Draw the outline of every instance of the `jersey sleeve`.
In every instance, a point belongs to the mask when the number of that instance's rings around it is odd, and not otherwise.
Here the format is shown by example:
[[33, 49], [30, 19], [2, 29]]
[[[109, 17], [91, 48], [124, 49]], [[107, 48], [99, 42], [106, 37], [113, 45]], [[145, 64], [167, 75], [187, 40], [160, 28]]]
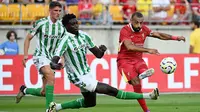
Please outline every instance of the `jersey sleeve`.
[[192, 33], [190, 36], [190, 45], [193, 46], [195, 45], [195, 38], [196, 38], [195, 34]]
[[44, 23], [42, 20], [42, 19], [38, 20], [32, 25], [31, 31], [30, 29], [29, 33], [33, 36], [36, 35], [41, 27]]
[[125, 40], [131, 40], [131, 38], [130, 38], [128, 30], [124, 28], [122, 28], [120, 32], [120, 37], [119, 41], [120, 43], [124, 41]]
[[145, 29], [148, 37], [150, 34], [151, 36], [152, 30], [146, 26], [145, 27]]
[[89, 49], [95, 47], [95, 45], [92, 39], [89, 35], [85, 33], [86, 34], [84, 34], [86, 38], [87, 46]]
[[60, 39], [58, 44], [56, 48], [56, 51], [54, 55], [57, 56], [62, 56], [67, 49], [68, 47], [68, 40], [69, 36], [66, 34], [65, 34], [62, 39]]

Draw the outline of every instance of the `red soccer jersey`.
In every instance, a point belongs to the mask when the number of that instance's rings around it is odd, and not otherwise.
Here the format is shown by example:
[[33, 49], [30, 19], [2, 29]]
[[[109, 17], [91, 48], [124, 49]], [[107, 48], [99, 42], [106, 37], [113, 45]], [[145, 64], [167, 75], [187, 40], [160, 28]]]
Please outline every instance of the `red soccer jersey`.
[[135, 45], [141, 47], [143, 47], [146, 37], [150, 35], [151, 31], [147, 26], [143, 25], [142, 26], [140, 31], [138, 32], [134, 32], [134, 31], [131, 26], [131, 23], [129, 23], [129, 24], [123, 27], [120, 32], [119, 43], [118, 55], [117, 60], [122, 59], [139, 59], [137, 58], [141, 59], [142, 57], [142, 52], [130, 51], [128, 51], [124, 44], [123, 45], [124, 40], [131, 40], [134, 44]]

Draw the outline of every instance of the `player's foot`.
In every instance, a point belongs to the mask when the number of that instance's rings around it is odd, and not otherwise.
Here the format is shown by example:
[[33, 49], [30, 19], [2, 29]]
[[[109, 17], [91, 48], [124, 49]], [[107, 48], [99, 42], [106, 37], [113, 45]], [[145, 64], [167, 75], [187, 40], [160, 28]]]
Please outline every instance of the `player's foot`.
[[49, 110], [48, 108], [47, 112], [58, 112], [56, 109], [56, 103], [55, 102], [51, 102], [49, 105]]
[[151, 68], [147, 70], [142, 73], [138, 76], [140, 80], [141, 79], [145, 79], [144, 78], [152, 76], [154, 74], [154, 70], [155, 69]]
[[145, 111], [148, 112], [150, 112], [150, 110]]
[[24, 89], [26, 89], [26, 86], [24, 85], [23, 84], [20, 88], [19, 92], [16, 97], [16, 103], [19, 103], [21, 101], [22, 97], [24, 97], [25, 96]]
[[153, 100], [157, 100], [159, 97], [159, 92], [158, 88], [155, 88], [150, 94], [151, 99]]

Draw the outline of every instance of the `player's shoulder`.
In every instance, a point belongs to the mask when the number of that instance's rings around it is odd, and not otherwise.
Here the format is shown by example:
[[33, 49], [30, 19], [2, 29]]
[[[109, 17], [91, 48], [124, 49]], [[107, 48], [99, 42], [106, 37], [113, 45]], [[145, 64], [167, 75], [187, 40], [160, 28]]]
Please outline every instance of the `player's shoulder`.
[[43, 17], [45, 18], [42, 18], [38, 20], [37, 19], [35, 23], [36, 25], [40, 23], [44, 23], [48, 21], [48, 17]]
[[130, 29], [130, 24], [126, 24], [128, 25], [124, 25], [121, 29]]
[[151, 30], [148, 26], [144, 25], [142, 25], [141, 29], [143, 30], [141, 31], [148, 32]]
[[123, 26], [120, 31], [121, 33], [129, 31], [131, 31], [130, 24], [126, 24], [128, 25]]
[[79, 34], [81, 35], [90, 37], [88, 33], [81, 30], [79, 30]]
[[150, 29], [148, 26], [144, 25], [142, 25], [142, 29], [146, 29], [144, 30]]
[[65, 35], [64, 33], [65, 37], [66, 37], [70, 38], [75, 36], [75, 35], [66, 31], [65, 30]]

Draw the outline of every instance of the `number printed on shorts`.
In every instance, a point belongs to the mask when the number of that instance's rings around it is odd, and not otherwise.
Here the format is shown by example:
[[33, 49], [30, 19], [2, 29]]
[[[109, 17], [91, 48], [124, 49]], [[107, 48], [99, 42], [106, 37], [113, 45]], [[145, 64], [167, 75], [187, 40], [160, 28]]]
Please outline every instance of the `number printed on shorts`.
[[86, 86], [87, 85], [83, 82], [78, 83], [80, 84], [76, 84], [77, 86], [81, 88], [85, 88]]
[[42, 60], [41, 62], [39, 58], [36, 59], [33, 59], [34, 64], [36, 65], [41, 64], [42, 65], [43, 64]]

